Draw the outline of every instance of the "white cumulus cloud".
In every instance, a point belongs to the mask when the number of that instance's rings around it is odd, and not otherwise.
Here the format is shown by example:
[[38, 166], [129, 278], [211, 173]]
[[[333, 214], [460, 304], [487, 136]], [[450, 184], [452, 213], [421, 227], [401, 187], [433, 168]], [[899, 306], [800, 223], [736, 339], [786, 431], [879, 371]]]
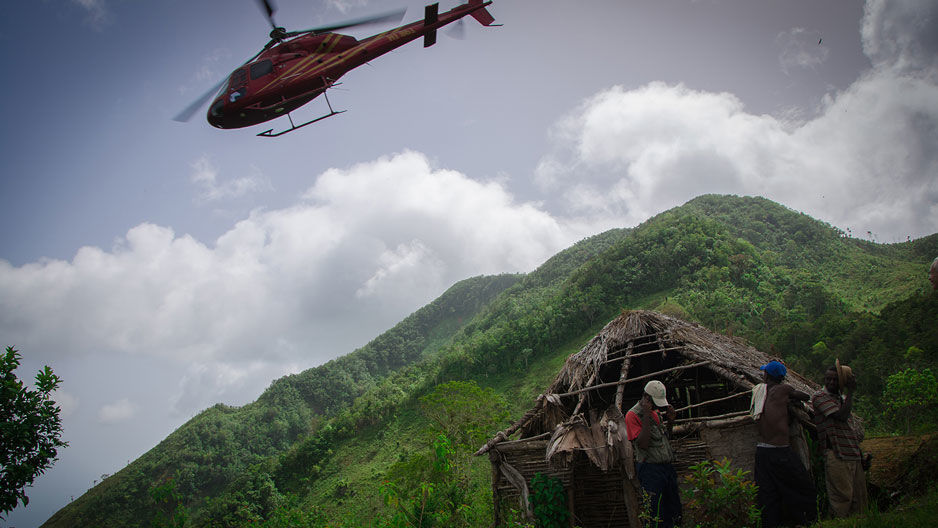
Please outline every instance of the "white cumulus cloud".
[[203, 156], [191, 164], [192, 172], [190, 177], [192, 182], [200, 189], [200, 200], [208, 202], [213, 202], [224, 199], [237, 198], [258, 190], [268, 190], [272, 188], [269, 182], [257, 167], [251, 167], [251, 175], [238, 177], [232, 179], [224, 180], [219, 177], [219, 171], [207, 156]]
[[[890, 242], [932, 233], [938, 223], [938, 87], [934, 59], [938, 50], [938, 8], [912, 0], [900, 2], [870, 2], [864, 22], [864, 45], [876, 65], [843, 91], [829, 94], [816, 117], [806, 122], [789, 122], [776, 116], [751, 114], [733, 94], [704, 92], [679, 84], [654, 82], [632, 90], [617, 86], [594, 95], [557, 124], [553, 133], [557, 149], [540, 162], [537, 177], [544, 190], [566, 190], [558, 204], [570, 211], [617, 216], [633, 224], [703, 193], [762, 195], [856, 233], [871, 231], [878, 240]], [[906, 28], [917, 40], [904, 38]]]
[[[72, 359], [107, 354], [155, 358], [179, 364], [184, 370], [171, 403], [180, 413], [221, 401], [243, 401], [258, 394], [274, 378], [297, 369], [297, 365], [312, 366], [351, 351], [440, 294], [453, 283], [473, 275], [530, 271], [563, 247], [593, 232], [591, 226], [558, 220], [533, 203], [517, 203], [501, 182], [478, 182], [458, 172], [434, 167], [423, 154], [409, 151], [342, 169], [326, 170], [292, 207], [251, 213], [210, 244], [163, 226], [145, 223], [132, 228], [110, 248], [82, 247], [71, 261], [46, 259], [16, 267], [0, 259], [0, 333], [31, 350], [42, 350], [54, 365], [55, 356]], [[111, 406], [99, 417], [112, 419], [130, 406]]]
[[98, 412], [98, 421], [103, 424], [113, 424], [129, 420], [135, 416], [137, 411], [137, 406], [128, 399], [124, 398], [105, 405], [100, 408]]

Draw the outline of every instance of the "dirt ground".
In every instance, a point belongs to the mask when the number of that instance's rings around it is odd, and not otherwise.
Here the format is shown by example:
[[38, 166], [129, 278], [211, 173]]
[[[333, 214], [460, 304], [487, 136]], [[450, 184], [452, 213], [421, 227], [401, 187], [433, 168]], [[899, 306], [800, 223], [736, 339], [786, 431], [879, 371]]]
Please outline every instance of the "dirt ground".
[[868, 474], [869, 484], [890, 496], [921, 493], [938, 480], [938, 432], [924, 435], [869, 438], [862, 443], [862, 451], [872, 453], [874, 458]]

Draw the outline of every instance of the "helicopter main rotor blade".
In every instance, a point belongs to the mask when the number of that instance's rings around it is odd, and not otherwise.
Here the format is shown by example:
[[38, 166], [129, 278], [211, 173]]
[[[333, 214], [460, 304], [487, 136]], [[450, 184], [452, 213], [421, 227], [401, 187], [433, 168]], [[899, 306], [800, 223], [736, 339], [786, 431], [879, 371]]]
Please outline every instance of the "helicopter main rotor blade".
[[226, 83], [228, 79], [226, 78], [214, 86], [174, 117], [173, 120], [180, 122], [186, 122], [190, 120], [194, 114], [210, 100], [222, 87]]
[[[201, 96], [172, 119], [179, 122], [188, 122], [196, 112], [217, 94], [222, 87], [228, 82], [229, 77], [226, 76], [208, 91]], [[277, 41], [271, 41], [263, 48], [253, 56], [242, 64], [239, 68], [249, 63], [258, 57], [262, 53], [271, 47]]]
[[352, 27], [363, 26], [393, 22], [401, 22], [407, 10], [403, 8], [384, 13], [346, 21], [330, 25], [317, 27], [304, 30], [289, 32], [286, 36], [294, 36], [307, 33], [324, 33]]
[[276, 23], [274, 22], [273, 15], [275, 13], [276, 9], [271, 0], [257, 0], [261, 7], [264, 11], [273, 29], [276, 29]]
[[450, 37], [459, 40], [465, 40], [465, 20], [461, 18], [447, 28], [444, 32], [446, 34]]

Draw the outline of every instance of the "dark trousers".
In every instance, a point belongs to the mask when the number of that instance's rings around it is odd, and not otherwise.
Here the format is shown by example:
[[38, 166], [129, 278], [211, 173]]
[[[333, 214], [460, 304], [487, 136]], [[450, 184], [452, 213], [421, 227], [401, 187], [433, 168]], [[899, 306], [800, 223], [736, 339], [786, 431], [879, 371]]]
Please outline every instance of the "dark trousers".
[[648, 494], [653, 517], [657, 518], [661, 522], [653, 522], [647, 525], [656, 528], [671, 528], [676, 525], [680, 526], [682, 518], [682, 510], [676, 472], [671, 464], [637, 463], [636, 468], [637, 476], [642, 487]]
[[763, 528], [773, 528], [777, 526], [792, 526], [809, 524], [817, 518], [816, 490], [814, 480], [807, 471], [800, 458], [788, 447], [757, 447], [755, 458], [755, 480], [758, 487], [757, 498], [758, 505], [761, 510]]

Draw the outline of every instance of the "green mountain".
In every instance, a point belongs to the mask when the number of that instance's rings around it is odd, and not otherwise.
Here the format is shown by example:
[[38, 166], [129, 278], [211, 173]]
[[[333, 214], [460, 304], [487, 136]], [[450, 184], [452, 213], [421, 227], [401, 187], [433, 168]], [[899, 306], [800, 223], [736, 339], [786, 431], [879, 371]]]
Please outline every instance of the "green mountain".
[[[55, 514], [44, 526], [413, 526], [414, 512], [427, 513], [425, 526], [489, 526], [488, 461], [468, 457], [472, 444], [494, 433], [527, 408], [555, 375], [562, 363], [622, 309], [651, 308], [699, 322], [712, 329], [746, 338], [758, 348], [777, 351], [793, 368], [811, 377], [838, 357], [857, 366], [864, 395], [857, 404], [873, 427], [889, 428], [880, 399], [886, 377], [906, 367], [938, 367], [938, 295], [926, 291], [925, 271], [938, 251], [938, 234], [911, 242], [883, 245], [851, 238], [835, 228], [765, 199], [706, 195], [661, 214], [632, 229], [615, 229], [580, 241], [528, 274], [478, 277], [461, 282], [359, 350], [321, 366], [274, 381], [256, 402], [237, 408], [217, 405], [199, 414], [137, 460]], [[462, 427], [446, 428], [458, 419]]]

